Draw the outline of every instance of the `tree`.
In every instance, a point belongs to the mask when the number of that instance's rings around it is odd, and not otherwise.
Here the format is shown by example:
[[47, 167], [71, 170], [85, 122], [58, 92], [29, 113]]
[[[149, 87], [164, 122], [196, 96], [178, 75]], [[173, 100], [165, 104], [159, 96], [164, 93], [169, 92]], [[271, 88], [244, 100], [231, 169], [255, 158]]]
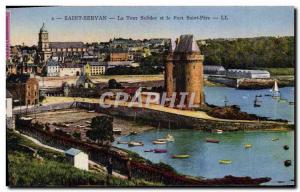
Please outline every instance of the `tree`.
[[107, 142], [109, 143], [114, 141], [113, 132], [113, 126], [112, 121], [113, 123], [113, 117], [109, 116], [97, 116], [93, 118], [92, 119], [91, 126], [91, 130], [88, 130], [86, 134], [87, 136], [87, 137], [96, 142], [99, 144], [104, 145], [105, 141], [107, 144]]

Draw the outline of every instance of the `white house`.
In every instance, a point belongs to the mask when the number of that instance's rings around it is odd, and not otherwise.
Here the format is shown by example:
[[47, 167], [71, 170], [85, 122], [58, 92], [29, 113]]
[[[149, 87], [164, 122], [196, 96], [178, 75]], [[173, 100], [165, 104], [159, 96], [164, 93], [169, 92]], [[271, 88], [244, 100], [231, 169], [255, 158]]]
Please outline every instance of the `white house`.
[[6, 118], [11, 118], [13, 117], [12, 110], [12, 96], [10, 92], [6, 90]]
[[7, 89], [6, 92], [6, 127], [9, 129], [15, 129], [15, 120], [13, 114], [13, 103], [12, 99], [13, 99], [11, 94]]
[[73, 148], [68, 149], [70, 150], [65, 151], [65, 154], [69, 162], [75, 167], [79, 169], [86, 170], [88, 170], [88, 161], [89, 163], [88, 155], [80, 150]]
[[49, 77], [59, 76], [60, 72], [60, 66], [58, 62], [59, 61], [52, 60], [48, 60], [47, 63], [46, 68], [48, 78]]

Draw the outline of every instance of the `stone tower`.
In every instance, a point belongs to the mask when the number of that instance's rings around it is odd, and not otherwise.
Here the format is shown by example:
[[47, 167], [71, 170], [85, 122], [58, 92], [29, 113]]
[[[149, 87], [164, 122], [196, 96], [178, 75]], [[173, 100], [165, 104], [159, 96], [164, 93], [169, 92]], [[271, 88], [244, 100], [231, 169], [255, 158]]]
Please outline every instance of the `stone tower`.
[[41, 56], [42, 61], [46, 61], [50, 58], [51, 54], [51, 52], [49, 46], [49, 36], [48, 32], [45, 28], [45, 25], [44, 22], [41, 28], [39, 33], [38, 50]]
[[167, 97], [171, 97], [175, 89], [174, 72], [173, 56], [173, 52], [174, 52], [176, 46], [175, 41], [173, 43], [172, 40], [171, 40], [168, 53], [166, 58], [165, 69], [165, 78], [164, 76], [165, 82], [165, 88], [167, 96]]
[[[173, 53], [174, 74], [173, 78], [175, 81], [175, 88], [177, 95], [181, 92], [188, 92], [187, 98], [185, 103], [187, 104], [192, 100], [194, 100], [193, 104], [201, 105], [204, 104], [203, 83], [203, 63], [204, 57], [201, 53], [196, 41], [193, 35], [181, 35], [179, 40]], [[193, 99], [192, 93], [195, 94]]]

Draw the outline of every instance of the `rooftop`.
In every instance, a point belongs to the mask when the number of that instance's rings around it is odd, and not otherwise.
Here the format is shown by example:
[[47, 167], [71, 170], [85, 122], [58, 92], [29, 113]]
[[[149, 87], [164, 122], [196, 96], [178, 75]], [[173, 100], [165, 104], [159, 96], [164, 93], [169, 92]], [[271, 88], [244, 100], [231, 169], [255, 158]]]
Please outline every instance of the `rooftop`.
[[262, 74], [269, 73], [269, 71], [265, 70], [253, 70], [239, 69], [228, 69], [228, 72], [236, 72], [251, 73]]
[[50, 48], [56, 48], [60, 49], [65, 48], [81, 48], [85, 47], [85, 44], [82, 42], [50, 42], [49, 45]]
[[193, 35], [181, 35], [178, 42], [174, 52], [179, 53], [187, 53], [196, 52], [200, 53], [200, 50], [195, 39]]
[[81, 152], [83, 152], [81, 150], [73, 148], [71, 148], [65, 151], [65, 153], [66, 155], [75, 156]]

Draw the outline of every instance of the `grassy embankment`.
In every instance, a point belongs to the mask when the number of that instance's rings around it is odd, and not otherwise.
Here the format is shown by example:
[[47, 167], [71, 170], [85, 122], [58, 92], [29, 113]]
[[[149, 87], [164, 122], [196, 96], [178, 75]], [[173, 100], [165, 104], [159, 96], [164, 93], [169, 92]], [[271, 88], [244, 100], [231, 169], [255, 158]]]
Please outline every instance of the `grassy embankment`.
[[294, 76], [294, 68], [261, 68], [261, 69], [269, 71], [271, 76]]
[[[7, 141], [8, 173], [7, 177], [8, 177], [9, 186], [14, 187], [27, 187], [62, 186], [64, 187], [69, 186], [103, 186], [107, 185], [112, 186], [156, 186], [162, 184], [148, 182], [143, 180], [135, 179], [129, 180], [113, 177], [112, 176], [110, 183], [106, 185], [106, 174], [102, 172], [80, 170], [68, 164], [63, 154], [52, 150], [41, 147], [24, 137], [8, 130], [7, 135]], [[33, 149], [37, 151], [37, 156], [30, 150]]]

